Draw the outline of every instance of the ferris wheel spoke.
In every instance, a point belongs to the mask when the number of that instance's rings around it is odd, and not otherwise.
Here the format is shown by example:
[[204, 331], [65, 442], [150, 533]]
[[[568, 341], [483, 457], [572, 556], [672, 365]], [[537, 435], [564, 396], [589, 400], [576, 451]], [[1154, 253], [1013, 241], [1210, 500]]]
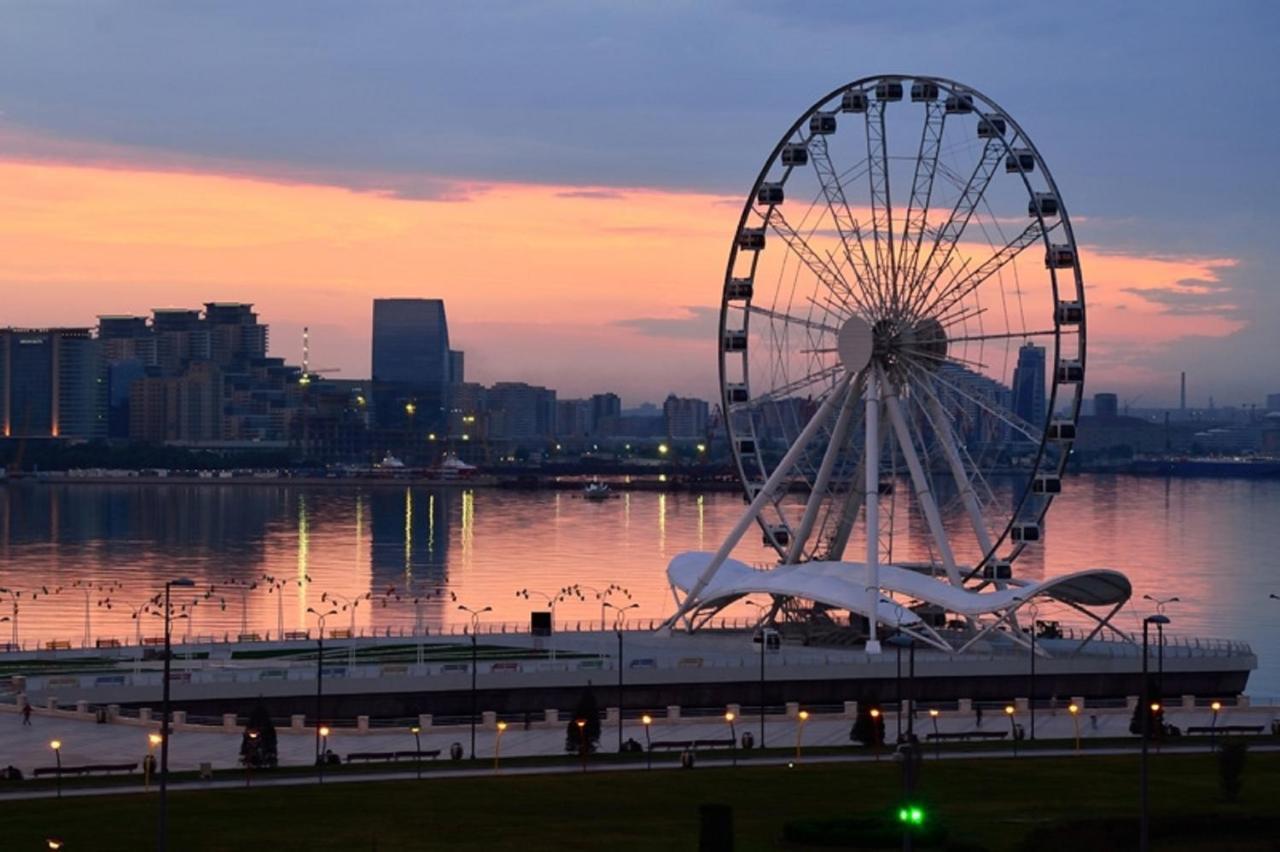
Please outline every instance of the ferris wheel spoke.
[[768, 220], [769, 226], [787, 245], [791, 251], [816, 277], [831, 293], [851, 292], [851, 288], [837, 269], [822, 258], [794, 228], [779, 209], [775, 207]]
[[786, 323], [800, 326], [810, 330], [834, 334], [838, 334], [838, 328], [811, 320], [793, 316], [788, 314], [771, 310], [754, 304], [745, 306], [750, 313]]
[[1052, 232], [1061, 223], [1055, 222], [1045, 228], [1038, 217], [1012, 240], [994, 253], [974, 270], [967, 274], [958, 273], [945, 287], [940, 289], [921, 309], [921, 315], [927, 315], [932, 312], [944, 313], [965, 298], [1006, 265], [1012, 261], [1024, 250]]
[[961, 578], [930, 485], [916, 450], [916, 442], [904, 415], [898, 388], [893, 384], [886, 381], [886, 406], [897, 444], [906, 462], [916, 495], [925, 516], [926, 522], [948, 577], [953, 585], [961, 586]]
[[1029, 440], [1036, 443], [1041, 441], [1042, 435], [1036, 433], [1035, 427], [1008, 412], [1002, 412], [985, 400], [971, 394], [955, 384], [936, 374], [932, 377], [937, 383], [999, 420], [1011, 429], [1023, 435]]
[[999, 340], [1018, 339], [1043, 336], [1051, 336], [1057, 333], [1057, 329], [1045, 329], [1043, 330], [1019, 331], [1004, 333], [979, 334], [968, 336], [958, 336], [954, 337], [944, 336], [936, 338], [918, 339], [914, 342], [919, 344], [926, 343], [944, 342], [948, 344], [962, 342], [973, 342]]
[[768, 403], [779, 401], [795, 394], [799, 391], [818, 383], [823, 382], [834, 377], [842, 371], [843, 367], [837, 363], [825, 368], [815, 371], [742, 403], [730, 404], [729, 408], [730, 412], [738, 412], [751, 410]]
[[[973, 478], [964, 465], [951, 423], [927, 379], [914, 381], [913, 386], [922, 391], [925, 401], [921, 408], [928, 424], [937, 438], [971, 524], [980, 549], [986, 558], [994, 548], [978, 497], [973, 486]], [[973, 475], [981, 475], [976, 470]]]
[[904, 271], [904, 281], [913, 281], [919, 258], [920, 250], [926, 230], [934, 183], [937, 171], [946, 114], [942, 103], [936, 100], [925, 103], [926, 111], [911, 193], [904, 223], [898, 268]]
[[[874, 317], [877, 313], [873, 306], [873, 293], [851, 289], [846, 283], [845, 293], [857, 306], [859, 311], [864, 318]], [[841, 265], [828, 250], [827, 256], [832, 267], [838, 270]]]
[[898, 286], [893, 241], [893, 222], [889, 173], [889, 162], [885, 130], [884, 101], [877, 99], [871, 102], [866, 112], [866, 136], [869, 168], [868, 173], [870, 193], [875, 261], [882, 288], [890, 306], [896, 309], [898, 302]]
[[833, 428], [819, 468], [814, 478], [810, 494], [798, 528], [792, 535], [792, 540], [784, 561], [788, 563], [795, 563], [802, 553], [814, 527], [815, 522], [827, 496], [831, 476], [837, 459], [844, 448], [851, 422], [859, 406], [865, 379], [864, 374], [860, 374], [853, 384], [844, 390], [840, 410]]
[[996, 144], [994, 139], [988, 139], [984, 146], [982, 156], [965, 185], [947, 221], [937, 232], [935, 240], [925, 261], [913, 280], [914, 296], [911, 309], [918, 312], [921, 303], [928, 299], [933, 290], [934, 280], [942, 275], [950, 265], [952, 257], [967, 225], [1003, 158], [1004, 143]]
[[831, 159], [825, 136], [817, 135], [810, 138], [808, 146], [809, 154], [829, 211], [841, 240], [843, 253], [856, 281], [867, 296], [880, 290], [881, 286], [863, 240], [861, 229], [849, 205], [843, 185]]

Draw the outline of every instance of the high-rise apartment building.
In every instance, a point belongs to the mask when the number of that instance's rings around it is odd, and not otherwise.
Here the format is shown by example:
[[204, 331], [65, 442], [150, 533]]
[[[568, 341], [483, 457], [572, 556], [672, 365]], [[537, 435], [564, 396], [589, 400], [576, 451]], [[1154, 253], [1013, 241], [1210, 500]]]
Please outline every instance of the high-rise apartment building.
[[709, 404], [703, 400], [691, 398], [680, 398], [673, 394], [668, 396], [663, 405], [663, 416], [667, 436], [673, 439], [698, 439], [706, 437], [709, 417]]
[[445, 304], [441, 299], [394, 298], [373, 300], [372, 381], [375, 399], [375, 420], [383, 429], [406, 429], [417, 432], [443, 431], [447, 424], [451, 362]]
[[1019, 350], [1017, 364], [1014, 371], [1012, 384], [1013, 400], [1013, 411], [1019, 418], [1039, 429], [1043, 427], [1046, 421], [1046, 351], [1044, 347], [1027, 342]]
[[545, 440], [553, 436], [556, 423], [556, 391], [519, 382], [499, 382], [487, 391], [490, 431], [491, 438], [515, 441]]
[[49, 329], [0, 329], [0, 433], [5, 437], [57, 437], [71, 439], [91, 439], [105, 437], [107, 432], [106, 385], [99, 343], [88, 328], [53, 328]]

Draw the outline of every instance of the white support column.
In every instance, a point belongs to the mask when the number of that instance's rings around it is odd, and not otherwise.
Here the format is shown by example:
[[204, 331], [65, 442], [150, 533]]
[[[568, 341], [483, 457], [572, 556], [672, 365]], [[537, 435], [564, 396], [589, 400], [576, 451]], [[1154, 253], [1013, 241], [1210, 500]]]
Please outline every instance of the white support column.
[[865, 401], [865, 444], [864, 449], [865, 465], [864, 496], [866, 539], [867, 587], [867, 607], [869, 630], [866, 652], [870, 654], [880, 654], [881, 647], [878, 637], [879, 567], [878, 513], [879, 497], [879, 462], [880, 440], [879, 432], [880, 386], [878, 369], [874, 369], [867, 375]]
[[699, 597], [748, 528], [755, 522], [759, 514], [777, 489], [786, 479], [821, 427], [830, 417], [837, 401], [843, 397], [853, 379], [852, 375], [846, 374], [827, 397], [777, 466], [723, 542], [676, 612], [664, 622], [663, 628], [667, 629], [675, 625], [680, 618], [700, 603]]
[[794, 564], [802, 554], [804, 546], [810, 535], [821, 508], [835, 463], [843, 447], [852, 417], [857, 407], [862, 383], [861, 379], [845, 395], [831, 438], [817, 474], [798, 529], [792, 535], [792, 539], [785, 561]]
[[932, 536], [939, 549], [945, 570], [952, 584], [959, 587], [962, 583], [939, 513], [914, 445], [911, 434], [902, 411], [901, 402], [896, 389], [885, 380], [886, 406], [896, 438], [906, 460], [915, 489]]

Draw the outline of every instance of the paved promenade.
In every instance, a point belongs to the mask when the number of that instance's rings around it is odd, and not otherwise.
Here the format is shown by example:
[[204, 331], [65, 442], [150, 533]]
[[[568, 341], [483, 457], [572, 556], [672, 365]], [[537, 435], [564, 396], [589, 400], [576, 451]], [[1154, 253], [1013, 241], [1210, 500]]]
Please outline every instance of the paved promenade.
[[[37, 709], [28, 727], [11, 705], [0, 706], [0, 767], [14, 765], [29, 777], [33, 768], [55, 765], [50, 740], [61, 741], [63, 765], [141, 762], [148, 749], [148, 733], [157, 729], [158, 721], [147, 725], [136, 720], [117, 720], [103, 724]], [[242, 731], [220, 727], [184, 726], [172, 735], [169, 766], [175, 771], [196, 770], [204, 762], [216, 769], [236, 768]], [[795, 748], [798, 733], [804, 747], [848, 745], [852, 719], [839, 714], [813, 715], [802, 726], [798, 719], [771, 715], [766, 721], [766, 740], [769, 747]], [[512, 723], [501, 736], [502, 757], [563, 755], [567, 720], [559, 723], [534, 722], [527, 730], [520, 723]], [[415, 739], [407, 727], [373, 728], [364, 733], [352, 728], [335, 728], [328, 741], [329, 749], [344, 757], [351, 752], [414, 751]], [[653, 741], [728, 738], [730, 728], [720, 716], [674, 720], [655, 718], [649, 734]], [[1129, 711], [1122, 709], [1084, 710], [1078, 717], [1080, 737], [1128, 737]], [[312, 765], [314, 729], [277, 727], [281, 765]], [[1269, 732], [1272, 721], [1280, 716], [1280, 706], [1223, 707], [1216, 725], [1262, 725]], [[447, 763], [450, 745], [456, 742], [469, 751], [469, 726], [428, 727], [421, 732], [422, 750], [441, 750], [441, 760]], [[1064, 707], [1054, 711], [1037, 709], [1036, 732], [1038, 739], [1071, 740], [1076, 723]], [[1213, 712], [1208, 708], [1168, 708], [1165, 720], [1183, 729], [1213, 724]], [[938, 732], [972, 731], [977, 728], [974, 713], [941, 712], [936, 721]], [[498, 735], [495, 728], [476, 726], [476, 757], [492, 760]], [[1009, 731], [1009, 719], [987, 710], [980, 729], [986, 731]], [[617, 751], [617, 723], [602, 722], [601, 750]], [[737, 735], [750, 731], [759, 744], [759, 718], [747, 715], [734, 722]], [[917, 710], [916, 733], [923, 738], [934, 730], [934, 722], [923, 705]], [[622, 736], [645, 743], [644, 726], [628, 718]], [[886, 740], [893, 741], [899, 721], [891, 711], [886, 718]], [[1016, 713], [1015, 722], [1028, 730], [1031, 722], [1025, 710]], [[1194, 743], [1206, 737], [1183, 737], [1181, 743]]]

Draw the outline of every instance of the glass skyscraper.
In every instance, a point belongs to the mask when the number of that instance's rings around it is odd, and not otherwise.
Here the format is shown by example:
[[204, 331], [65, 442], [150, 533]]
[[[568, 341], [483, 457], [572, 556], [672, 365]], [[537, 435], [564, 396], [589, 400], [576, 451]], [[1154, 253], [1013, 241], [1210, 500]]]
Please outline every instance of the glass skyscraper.
[[1013, 410], [1018, 417], [1031, 425], [1037, 430], [1044, 429], [1046, 418], [1046, 348], [1028, 342], [1019, 349], [1017, 365], [1013, 374]]
[[372, 344], [372, 378], [375, 402], [375, 416], [380, 427], [422, 432], [441, 432], [445, 431], [448, 406], [448, 389], [451, 377], [449, 337], [444, 302], [438, 299], [395, 298], [374, 300]]
[[0, 329], [0, 437], [53, 437], [92, 439], [106, 436], [106, 385], [98, 342], [87, 328], [60, 328], [56, 329]]

